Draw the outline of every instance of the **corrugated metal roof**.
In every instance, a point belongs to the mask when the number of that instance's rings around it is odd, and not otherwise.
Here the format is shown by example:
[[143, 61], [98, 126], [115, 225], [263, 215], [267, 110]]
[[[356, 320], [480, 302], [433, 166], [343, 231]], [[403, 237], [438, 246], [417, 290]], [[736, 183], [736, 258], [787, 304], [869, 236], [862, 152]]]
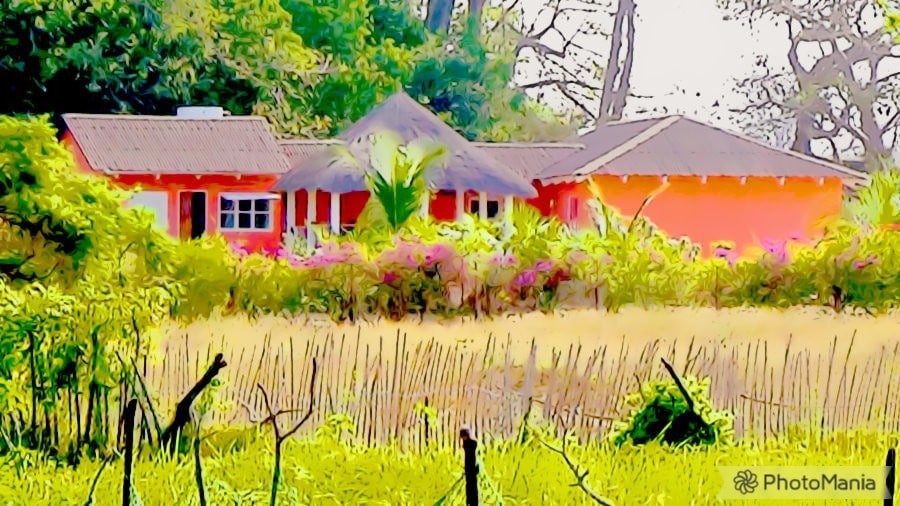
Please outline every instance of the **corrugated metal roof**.
[[473, 142], [472, 144], [496, 159], [501, 161], [522, 176], [531, 181], [537, 178], [547, 167], [568, 157], [584, 149], [584, 145], [572, 143], [505, 143]]
[[282, 152], [287, 158], [289, 166], [293, 166], [299, 163], [307, 160], [325, 151], [328, 145], [335, 144], [341, 144], [341, 140], [331, 139], [282, 139], [277, 141], [280, 147]]
[[[335, 145], [323, 150], [322, 154], [293, 164], [291, 171], [280, 179], [275, 189], [287, 191], [306, 188], [315, 188], [332, 192], [347, 192], [365, 189], [365, 173], [374, 169], [369, 164], [370, 136], [388, 130], [398, 135], [407, 143], [431, 140], [446, 146], [449, 152], [442, 170], [430, 170], [425, 177], [433, 188], [444, 190], [469, 190], [482, 191], [494, 195], [537, 196], [530, 179], [522, 176], [484, 151], [474, 146], [430, 111], [402, 91], [391, 96], [339, 135], [338, 139], [345, 142], [345, 149]], [[352, 156], [345, 156], [347, 149]]]
[[613, 123], [602, 126], [584, 137], [586, 149], [548, 167], [539, 177], [546, 181], [565, 180], [590, 174], [628, 175], [756, 176], [793, 177], [835, 177], [865, 179], [867, 175], [856, 170], [799, 153], [770, 146], [743, 135], [727, 131], [680, 116], [672, 116], [653, 120]]
[[227, 117], [219, 119], [187, 119], [174, 116], [154, 116], [65, 114], [62, 118], [93, 170], [109, 173], [150, 174], [282, 174], [289, 168], [265, 118], [254, 116]]

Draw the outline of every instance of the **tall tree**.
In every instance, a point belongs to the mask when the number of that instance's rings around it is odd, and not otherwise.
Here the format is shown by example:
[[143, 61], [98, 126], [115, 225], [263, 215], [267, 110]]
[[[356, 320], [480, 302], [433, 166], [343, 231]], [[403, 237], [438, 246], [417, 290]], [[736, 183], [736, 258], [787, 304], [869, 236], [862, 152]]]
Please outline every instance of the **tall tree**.
[[[634, 61], [635, 17], [635, 0], [619, 0], [615, 15], [608, 62], [604, 75], [604, 81], [599, 114], [599, 121], [622, 120], [626, 100], [630, 90], [631, 73]], [[624, 50], [623, 47], [623, 34], [624, 36]]]
[[742, 111], [751, 119], [769, 123], [769, 132], [756, 132], [759, 136], [779, 131], [771, 126], [773, 121], [789, 124], [793, 130], [791, 148], [809, 153], [817, 152], [835, 158], [863, 155], [868, 167], [877, 167], [893, 145], [900, 126], [899, 73], [889, 70], [896, 44], [882, 29], [881, 13], [875, 0], [820, 0], [809, 2], [785, 0], [719, 0], [720, 7], [750, 22], [772, 22], [784, 25], [788, 48], [784, 68], [772, 69], [766, 57], [758, 59], [761, 72], [740, 83], [739, 90], [749, 95], [750, 105]]
[[238, 114], [255, 112], [269, 115], [286, 129], [297, 132], [309, 125], [304, 119], [294, 125], [296, 115], [290, 114], [302, 101], [302, 90], [314, 82], [321, 55], [309, 50], [292, 30], [286, 13], [270, 1], [233, 0], [226, 7], [217, 0], [195, 0], [131, 2], [79, 0], [40, 0], [5, 4], [0, 11], [0, 37], [4, 49], [0, 56], [0, 113], [124, 112], [143, 113], [170, 113], [177, 104], [219, 104]]
[[[632, 0], [549, 0], [540, 7], [519, 0], [502, 0], [497, 9], [500, 14], [483, 16], [484, 33], [504, 41], [492, 42], [496, 44], [512, 44], [516, 63], [515, 84], [543, 103], [561, 103], [565, 109], [577, 111], [581, 123], [592, 124], [598, 120], [621, 119], [627, 97], [631, 95], [630, 77], [634, 59], [634, 26], [635, 4]], [[601, 41], [609, 41], [609, 48]]]

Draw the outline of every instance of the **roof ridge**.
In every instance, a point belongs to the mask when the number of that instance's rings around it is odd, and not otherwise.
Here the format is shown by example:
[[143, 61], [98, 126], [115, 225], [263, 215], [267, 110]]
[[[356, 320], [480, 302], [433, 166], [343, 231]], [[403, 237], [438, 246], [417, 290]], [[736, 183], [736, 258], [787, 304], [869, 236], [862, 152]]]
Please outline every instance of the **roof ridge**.
[[318, 144], [338, 144], [345, 143], [345, 141], [334, 138], [325, 139], [309, 138], [283, 138], [281, 139], [276, 139], [277, 143], [282, 145], [297, 144], [309, 145]]
[[687, 118], [681, 114], [674, 114], [672, 115], [664, 115], [645, 118], [637, 119], [630, 119], [626, 120], [622, 119], [610, 121], [598, 126], [613, 126], [634, 124], [636, 123], [648, 121], [654, 121], [658, 122], [664, 120], [672, 118]]
[[100, 114], [84, 113], [62, 113], [63, 119], [94, 119], [113, 120], [136, 121], [174, 121], [172, 120], [200, 122], [205, 121], [263, 121], [268, 122], [267, 117], [256, 115], [228, 115], [218, 118], [188, 118], [170, 115], [150, 115], [128, 114], [114, 114], [104, 113]]
[[480, 147], [489, 146], [523, 147], [540, 148], [585, 148], [585, 143], [567, 142], [554, 142], [550, 141], [532, 142], [525, 141], [503, 142], [477, 141], [469, 141], [472, 145]]
[[675, 115], [659, 119], [656, 123], [643, 130], [626, 141], [617, 146], [603, 155], [595, 159], [573, 172], [573, 176], [584, 176], [598, 170], [599, 168], [633, 150], [645, 142], [651, 139], [683, 118], [684, 117]]
[[870, 180], [870, 176], [864, 172], [832, 162], [828, 160], [812, 156], [789, 149], [774, 146], [745, 134], [736, 132], [709, 124], [686, 118], [689, 121], [698, 125], [713, 129], [723, 133], [768, 149], [777, 152], [809, 162], [818, 164], [843, 174], [859, 178], [866, 181]]

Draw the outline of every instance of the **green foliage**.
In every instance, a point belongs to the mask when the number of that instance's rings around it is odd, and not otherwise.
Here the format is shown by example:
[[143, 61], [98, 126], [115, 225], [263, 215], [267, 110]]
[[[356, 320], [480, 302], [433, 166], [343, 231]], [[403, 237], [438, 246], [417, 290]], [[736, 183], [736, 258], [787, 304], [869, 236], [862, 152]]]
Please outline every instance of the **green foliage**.
[[448, 150], [444, 146], [418, 142], [402, 147], [400, 138], [388, 132], [374, 136], [371, 148], [371, 161], [374, 171], [366, 174], [371, 196], [369, 203], [378, 208], [369, 210], [359, 225], [364, 228], [371, 228], [384, 223], [394, 232], [403, 225], [421, 208], [423, 200], [428, 194], [426, 183], [426, 173], [442, 169]]
[[[59, 144], [46, 118], [18, 119], [0, 115], [0, 266], [0, 411], [11, 418], [0, 417], [0, 427], [6, 434], [6, 442], [44, 447], [78, 446], [85, 441], [101, 446], [110, 438], [108, 418], [98, 406], [117, 394], [125, 371], [123, 365], [144, 355], [151, 344], [140, 332], [167, 317], [176, 294], [169, 282], [174, 243], [155, 229], [150, 215], [122, 207], [125, 194], [112, 190], [105, 180], [76, 173], [69, 153]], [[65, 425], [63, 398], [84, 410], [86, 420]], [[15, 419], [20, 425], [17, 431], [8, 430]], [[60, 422], [51, 427], [50, 419]]]
[[681, 379], [694, 404], [692, 410], [684, 396], [674, 381], [670, 380], [663, 381], [655, 380], [642, 384], [639, 392], [629, 395], [625, 400], [626, 406], [630, 408], [630, 412], [622, 422], [618, 422], [609, 436], [618, 447], [628, 442], [636, 445], [644, 445], [654, 441], [676, 446], [708, 445], [731, 442], [734, 436], [733, 415], [725, 411], [714, 411], [709, 397], [710, 378], [697, 379], [689, 376]]
[[0, 12], [0, 40], [4, 40], [4, 54], [0, 56], [0, 113], [126, 112], [170, 114], [175, 106], [187, 103], [220, 105], [237, 114], [259, 113], [269, 115], [282, 130], [298, 133], [318, 122], [315, 117], [294, 114], [304, 105], [303, 91], [314, 81], [312, 73], [322, 56], [304, 46], [299, 36], [290, 29], [290, 16], [270, 0], [262, 4], [245, 0], [223, 3], [218, 0], [193, 0], [134, 2], [107, 0], [29, 0], [12, 2]]
[[884, 20], [885, 32], [892, 36], [897, 40], [900, 39], [900, 9], [896, 8], [896, 3], [889, 0], [876, 0], [875, 4], [877, 5]]
[[900, 224], [900, 170], [890, 167], [875, 172], [870, 175], [871, 181], [866, 185], [859, 189], [856, 195], [848, 199], [844, 206], [845, 218], [862, 226], [887, 226]]
[[[264, 114], [280, 132], [304, 136], [333, 135], [368, 112], [387, 95], [402, 88], [431, 103], [431, 107], [470, 137], [502, 140], [508, 137], [537, 135], [562, 136], [573, 134], [559, 119], [536, 116], [524, 94], [509, 88], [511, 66], [508, 58], [494, 58], [476, 36], [457, 41], [428, 34], [404, 0], [150, 0], [142, 2], [107, 0], [15, 0], [0, 10], [0, 37], [4, 50], [0, 56], [0, 113], [60, 114], [64, 112], [170, 114], [177, 105], [219, 105], [235, 114]], [[462, 44], [457, 52], [446, 50], [448, 43]]]

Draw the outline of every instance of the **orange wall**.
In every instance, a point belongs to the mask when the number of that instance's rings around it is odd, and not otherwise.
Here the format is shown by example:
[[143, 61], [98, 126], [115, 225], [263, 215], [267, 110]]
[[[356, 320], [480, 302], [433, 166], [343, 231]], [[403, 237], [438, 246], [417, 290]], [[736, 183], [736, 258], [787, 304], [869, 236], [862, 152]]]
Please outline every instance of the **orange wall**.
[[[280, 200], [271, 201], [274, 206], [271, 231], [248, 231], [236, 232], [219, 230], [219, 197], [221, 193], [234, 192], [268, 192], [277, 179], [277, 175], [204, 175], [200, 176], [181, 174], [173, 175], [129, 174], [110, 177], [114, 183], [126, 189], [132, 189], [138, 186], [145, 191], [164, 191], [168, 193], [168, 233], [178, 238], [179, 232], [179, 191], [207, 191], [207, 210], [206, 229], [207, 233], [219, 233], [229, 242], [235, 242], [252, 251], [278, 248], [282, 242], [282, 205]], [[68, 132], [62, 137], [62, 142], [70, 149], [79, 168], [88, 172], [94, 173], [77, 144]]]
[[[808, 241], [821, 234], [820, 220], [840, 213], [842, 203], [843, 189], [841, 178], [826, 178], [821, 186], [817, 178], [787, 178], [782, 186], [777, 178], [747, 178], [744, 184], [737, 177], [709, 177], [705, 183], [699, 177], [669, 177], [669, 186], [644, 208], [643, 214], [672, 237], [687, 236], [704, 247], [704, 251], [710, 253], [709, 243], [720, 241], [732, 241], [739, 251], [768, 239], [786, 240], [795, 237], [802, 241]], [[658, 177], [631, 177], [624, 181], [618, 176], [594, 176], [603, 194], [604, 201], [630, 218], [648, 195], [661, 186], [662, 180]], [[541, 189], [541, 195], [534, 203], [547, 208], [553, 200], [553, 212], [562, 219], [566, 216], [570, 196], [576, 197], [579, 207], [577, 226], [592, 226], [587, 202], [593, 198], [587, 183], [553, 185]]]

